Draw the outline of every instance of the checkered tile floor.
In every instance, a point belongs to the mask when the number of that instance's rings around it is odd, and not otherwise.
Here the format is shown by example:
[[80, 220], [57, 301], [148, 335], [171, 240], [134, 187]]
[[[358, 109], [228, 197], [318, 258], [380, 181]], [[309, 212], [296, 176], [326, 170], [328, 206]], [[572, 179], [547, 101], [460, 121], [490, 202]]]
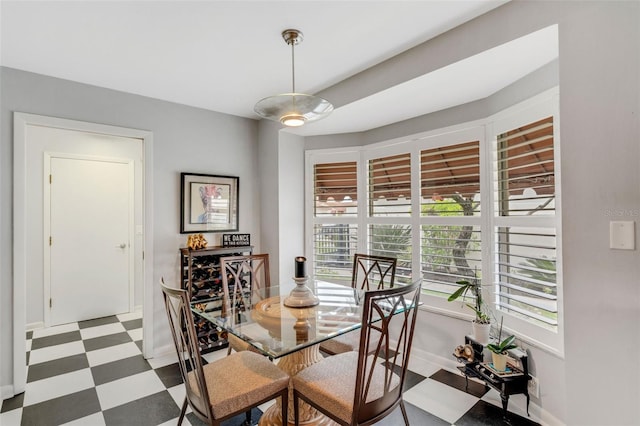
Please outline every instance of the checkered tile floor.
[[[125, 314], [27, 332], [27, 385], [24, 393], [3, 401], [0, 413], [0, 424], [4, 426], [23, 425], [45, 426], [50, 425], [176, 425], [184, 395], [179, 371], [173, 354], [146, 360], [142, 356], [142, 321], [139, 314]], [[487, 392], [483, 385], [470, 381], [466, 393], [464, 377], [418, 360], [413, 360], [404, 396], [411, 425], [535, 425], [514, 400], [520, 396], [511, 397], [509, 421], [504, 421], [499, 396], [494, 390]], [[404, 424], [399, 409], [378, 424], [389, 426]], [[226, 349], [203, 355], [209, 362], [226, 354]], [[183, 424], [193, 426], [203, 424], [190, 412]], [[224, 426], [240, 425], [245, 418], [241, 415], [224, 423]], [[258, 419], [261, 411], [257, 408], [252, 418]], [[259, 407], [265, 410], [269, 405]]]

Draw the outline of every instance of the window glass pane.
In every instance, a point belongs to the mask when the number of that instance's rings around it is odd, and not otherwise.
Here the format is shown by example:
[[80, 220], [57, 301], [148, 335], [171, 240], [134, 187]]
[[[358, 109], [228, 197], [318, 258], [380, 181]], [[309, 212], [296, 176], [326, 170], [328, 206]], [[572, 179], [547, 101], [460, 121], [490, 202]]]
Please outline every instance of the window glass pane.
[[412, 254], [411, 243], [411, 226], [400, 224], [371, 224], [369, 227], [369, 254], [397, 258], [395, 282], [411, 284], [411, 258]]
[[318, 279], [326, 281], [350, 285], [351, 281], [353, 256], [356, 252], [357, 246], [357, 226], [354, 224], [315, 224], [314, 229], [314, 276]]
[[557, 327], [557, 289], [556, 266], [556, 240], [555, 229], [549, 228], [509, 227], [500, 227], [496, 229], [497, 260], [497, 283], [499, 295], [499, 305], [500, 309], [554, 331]]
[[406, 153], [393, 156], [369, 160], [369, 215], [373, 217], [390, 216], [409, 216], [411, 211], [411, 183], [410, 154]]
[[479, 140], [465, 143], [429, 149], [421, 151], [421, 215], [426, 216], [471, 216], [480, 214], [480, 159]]
[[464, 225], [421, 225], [421, 271], [423, 279], [423, 287], [428, 293], [439, 296], [447, 297], [459, 287], [456, 282], [462, 280], [472, 280], [475, 276], [481, 283], [481, 234], [479, 226]]
[[496, 185], [498, 207], [496, 211], [502, 216], [523, 215], [551, 215], [555, 213], [555, 191], [553, 121], [552, 116], [506, 132], [498, 136], [497, 150]]
[[357, 216], [357, 171], [356, 162], [349, 162], [316, 164], [314, 167], [314, 217], [339, 216]]

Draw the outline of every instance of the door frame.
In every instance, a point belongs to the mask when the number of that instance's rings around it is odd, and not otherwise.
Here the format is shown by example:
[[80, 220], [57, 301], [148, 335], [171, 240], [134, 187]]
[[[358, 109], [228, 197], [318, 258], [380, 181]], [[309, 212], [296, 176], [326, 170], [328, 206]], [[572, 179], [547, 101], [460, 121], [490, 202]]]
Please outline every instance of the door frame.
[[18, 112], [14, 112], [13, 121], [14, 138], [13, 151], [13, 279], [13, 395], [24, 392], [26, 385], [26, 365], [25, 361], [26, 345], [26, 271], [27, 267], [26, 236], [27, 223], [26, 218], [26, 187], [27, 165], [27, 126], [42, 126], [77, 131], [140, 139], [143, 145], [142, 173], [143, 177], [143, 254], [142, 266], [143, 286], [143, 357], [148, 358], [153, 357], [153, 315], [154, 311], [153, 300], [153, 153], [153, 133], [148, 131], [86, 122]]
[[129, 301], [128, 306], [129, 312], [133, 312], [134, 308], [135, 288], [135, 251], [134, 220], [134, 163], [132, 159], [76, 154], [70, 153], [44, 152], [43, 197], [44, 202], [43, 211], [43, 258], [44, 262], [43, 269], [43, 301], [44, 323], [45, 327], [51, 326], [51, 310], [48, 302], [51, 296], [51, 248], [49, 240], [51, 233], [51, 186], [48, 178], [51, 173], [51, 159], [56, 158], [95, 161], [100, 161], [112, 163], [126, 164], [128, 168], [129, 194], [129, 209], [128, 213], [129, 223], [127, 232], [129, 245], [128, 250], [129, 265], [128, 276], [128, 297]]

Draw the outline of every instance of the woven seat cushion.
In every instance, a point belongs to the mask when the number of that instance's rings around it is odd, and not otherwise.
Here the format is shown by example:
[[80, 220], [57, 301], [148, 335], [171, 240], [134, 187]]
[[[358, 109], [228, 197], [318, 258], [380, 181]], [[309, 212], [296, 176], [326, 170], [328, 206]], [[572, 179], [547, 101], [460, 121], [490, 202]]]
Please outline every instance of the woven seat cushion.
[[[222, 418], [230, 414], [254, 405], [260, 401], [288, 387], [290, 377], [267, 358], [249, 351], [235, 353], [209, 364], [203, 367], [205, 380], [207, 384], [212, 411], [215, 418]], [[190, 372], [188, 381], [191, 390], [199, 397], [199, 392], [193, 372]]]
[[[323, 351], [329, 354], [338, 354], [351, 351], [358, 351], [360, 343], [360, 328], [335, 337], [321, 343], [319, 348]], [[371, 330], [370, 345], [368, 352], [370, 354], [375, 350], [375, 346], [380, 338], [380, 333], [376, 330]]]
[[246, 351], [251, 351], [261, 355], [261, 352], [256, 348], [254, 346], [232, 334], [228, 334], [227, 338], [229, 345], [231, 349], [237, 352]]
[[[350, 422], [352, 416], [358, 357], [358, 352], [352, 351], [325, 358], [320, 362], [312, 365], [292, 377], [292, 383], [294, 388], [315, 404], [346, 422]], [[382, 396], [382, 388], [384, 381], [384, 367], [375, 367], [371, 388], [366, 401], [372, 401]], [[393, 373], [391, 389], [400, 385], [400, 377]], [[370, 362], [374, 357], [369, 357]]]
[[338, 354], [351, 351], [357, 351], [359, 347], [360, 335], [360, 330], [356, 330], [340, 335], [321, 343], [320, 348], [321, 350], [330, 354]]

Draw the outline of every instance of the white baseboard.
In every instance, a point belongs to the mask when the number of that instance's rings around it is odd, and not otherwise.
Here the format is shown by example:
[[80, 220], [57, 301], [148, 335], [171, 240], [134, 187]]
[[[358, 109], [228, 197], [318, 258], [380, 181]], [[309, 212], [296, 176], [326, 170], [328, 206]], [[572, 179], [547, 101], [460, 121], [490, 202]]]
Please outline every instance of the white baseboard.
[[160, 347], [152, 348], [154, 349], [153, 351], [152, 358], [159, 357], [167, 355], [175, 354], [175, 346], [172, 344], [168, 345], [167, 345]]
[[44, 328], [45, 326], [44, 322], [43, 321], [39, 321], [39, 322], [30, 323], [26, 325], [26, 331], [31, 331], [37, 329]]
[[15, 395], [13, 385], [5, 385], [0, 388], [0, 392], [2, 400], [3, 400], [14, 397]]
[[566, 424], [562, 422], [547, 411], [535, 404], [533, 402], [530, 406], [530, 412], [534, 415], [539, 419], [539, 423], [546, 426], [566, 426]]

